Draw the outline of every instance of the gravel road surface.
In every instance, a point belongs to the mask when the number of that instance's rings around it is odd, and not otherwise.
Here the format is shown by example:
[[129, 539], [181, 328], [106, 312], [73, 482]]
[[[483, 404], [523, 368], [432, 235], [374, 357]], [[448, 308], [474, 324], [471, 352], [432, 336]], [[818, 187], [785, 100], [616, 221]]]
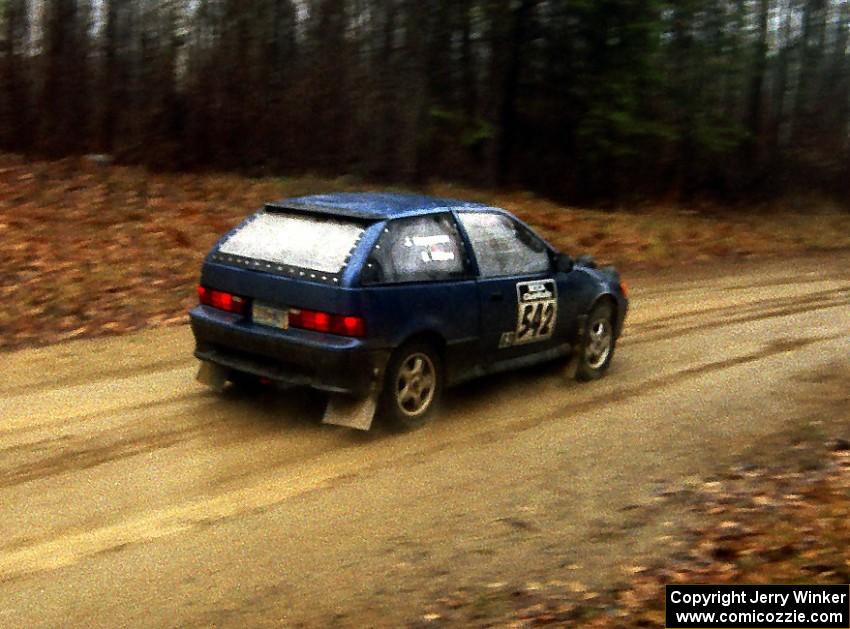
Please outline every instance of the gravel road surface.
[[440, 420], [412, 434], [362, 433], [321, 425], [322, 398], [310, 393], [265, 391], [216, 395], [196, 383], [190, 330], [185, 326], [127, 336], [82, 341], [0, 354], [0, 626], [248, 626], [293, 624], [392, 625], [412, 616], [437, 593], [467, 584], [519, 580], [556, 573], [599, 586], [624, 577], [622, 568], [659, 553], [659, 539], [687, 524], [687, 509], [653, 501], [660, 485], [699, 477], [742, 453], [771, 447], [771, 437], [808, 421], [799, 395], [818, 383], [818, 374], [845, 367], [850, 359], [850, 253], [801, 259], [732, 263], [631, 278], [632, 309], [608, 378], [584, 385], [566, 378], [561, 364], [476, 381], [448, 393]]

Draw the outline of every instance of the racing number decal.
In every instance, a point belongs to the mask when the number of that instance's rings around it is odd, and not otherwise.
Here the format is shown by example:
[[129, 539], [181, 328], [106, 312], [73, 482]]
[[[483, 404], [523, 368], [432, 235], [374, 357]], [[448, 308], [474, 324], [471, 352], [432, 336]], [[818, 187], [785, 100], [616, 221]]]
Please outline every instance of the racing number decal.
[[545, 302], [539, 301], [540, 302], [525, 304], [522, 308], [519, 322], [516, 333], [516, 339], [521, 340], [527, 338], [530, 340], [538, 340], [542, 338], [547, 338], [551, 333], [551, 324], [555, 310], [554, 301], [549, 301]]
[[557, 291], [555, 281], [550, 279], [517, 283], [517, 296], [518, 312], [516, 329], [514, 335], [513, 344], [521, 344], [546, 340], [551, 337], [555, 326], [557, 315]]

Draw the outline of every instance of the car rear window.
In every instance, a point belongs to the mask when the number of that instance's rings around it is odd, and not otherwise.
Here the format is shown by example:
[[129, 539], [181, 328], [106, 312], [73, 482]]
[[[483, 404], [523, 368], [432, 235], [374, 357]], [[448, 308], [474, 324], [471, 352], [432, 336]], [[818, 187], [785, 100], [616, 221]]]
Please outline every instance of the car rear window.
[[365, 223], [351, 219], [307, 214], [263, 211], [255, 215], [233, 233], [221, 245], [218, 252], [274, 264], [313, 270], [324, 273], [337, 274], [344, 268], [350, 255], [364, 231]]

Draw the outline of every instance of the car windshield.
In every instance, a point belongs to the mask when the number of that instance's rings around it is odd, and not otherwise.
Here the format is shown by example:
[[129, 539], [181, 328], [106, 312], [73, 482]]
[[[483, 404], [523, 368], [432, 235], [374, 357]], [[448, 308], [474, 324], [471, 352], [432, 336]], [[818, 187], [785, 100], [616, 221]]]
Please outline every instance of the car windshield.
[[226, 239], [218, 252], [267, 262], [330, 273], [339, 273], [344, 267], [349, 256], [363, 233], [365, 226], [362, 222], [352, 219], [295, 213], [261, 211], [256, 214]]

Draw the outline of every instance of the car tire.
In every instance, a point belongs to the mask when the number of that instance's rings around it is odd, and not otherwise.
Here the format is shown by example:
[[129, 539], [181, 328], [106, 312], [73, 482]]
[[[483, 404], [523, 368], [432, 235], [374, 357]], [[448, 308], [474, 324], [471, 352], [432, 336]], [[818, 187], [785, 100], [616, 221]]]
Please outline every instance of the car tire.
[[399, 347], [390, 357], [385, 372], [384, 385], [379, 402], [379, 416], [386, 426], [395, 431], [406, 431], [419, 428], [434, 417], [442, 395], [443, 383], [443, 364], [439, 354], [431, 345], [423, 342], [412, 342]]
[[609, 368], [614, 352], [616, 341], [614, 332], [613, 309], [610, 303], [602, 302], [593, 307], [589, 315], [579, 344], [577, 360], [576, 379], [580, 381], [589, 381], [601, 378]]

